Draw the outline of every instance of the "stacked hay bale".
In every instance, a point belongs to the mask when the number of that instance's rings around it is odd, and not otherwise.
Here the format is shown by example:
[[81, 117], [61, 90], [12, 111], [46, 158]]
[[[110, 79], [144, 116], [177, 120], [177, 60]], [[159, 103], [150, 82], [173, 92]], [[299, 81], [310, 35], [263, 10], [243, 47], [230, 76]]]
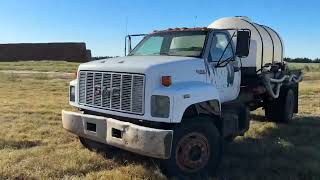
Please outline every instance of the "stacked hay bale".
[[64, 43], [32, 43], [10, 44], [0, 44], [0, 61], [19, 61], [32, 60], [36, 61], [43, 60], [55, 60], [59, 61], [80, 62], [88, 62], [91, 58], [91, 51], [86, 49], [86, 43], [80, 43], [66, 42]]

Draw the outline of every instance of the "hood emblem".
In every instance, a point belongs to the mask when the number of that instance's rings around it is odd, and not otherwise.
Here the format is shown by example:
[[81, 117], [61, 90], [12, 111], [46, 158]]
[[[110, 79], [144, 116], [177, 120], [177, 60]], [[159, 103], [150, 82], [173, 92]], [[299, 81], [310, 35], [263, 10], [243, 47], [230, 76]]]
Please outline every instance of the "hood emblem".
[[117, 62], [120, 63], [122, 63], [120, 64], [124, 63], [124, 60]]
[[100, 96], [101, 94], [101, 86], [99, 85], [95, 85], [94, 88], [94, 95], [96, 96]]
[[120, 88], [113, 87], [109, 88], [105, 87], [103, 90], [103, 95], [109, 97], [113, 96], [115, 97], [119, 97], [120, 95]]

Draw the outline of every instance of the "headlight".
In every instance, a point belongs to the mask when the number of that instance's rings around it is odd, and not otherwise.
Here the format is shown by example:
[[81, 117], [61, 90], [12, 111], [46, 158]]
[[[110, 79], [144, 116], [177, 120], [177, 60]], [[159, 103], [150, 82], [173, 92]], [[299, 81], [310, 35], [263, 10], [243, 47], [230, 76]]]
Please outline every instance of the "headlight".
[[74, 86], [70, 86], [69, 89], [69, 99], [71, 102], [75, 102], [75, 87]]
[[170, 109], [170, 98], [166, 96], [154, 95], [151, 98], [151, 115], [154, 117], [167, 118], [169, 117]]

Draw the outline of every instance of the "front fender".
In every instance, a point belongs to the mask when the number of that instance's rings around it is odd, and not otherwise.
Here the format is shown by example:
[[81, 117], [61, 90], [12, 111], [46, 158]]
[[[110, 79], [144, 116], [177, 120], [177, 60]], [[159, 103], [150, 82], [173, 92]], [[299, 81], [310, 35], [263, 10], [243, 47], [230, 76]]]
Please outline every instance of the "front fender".
[[162, 95], [169, 96], [170, 98], [170, 115], [171, 123], [180, 123], [182, 119], [184, 113], [187, 108], [191, 105], [196, 104], [202, 102], [213, 100], [217, 100], [219, 103], [219, 107], [220, 105], [220, 98], [218, 92], [218, 91], [215, 87], [210, 84], [208, 84], [201, 82], [180, 82], [182, 83], [177, 83], [172, 85], [169, 87], [163, 87], [155, 90], [152, 94], [155, 95]]

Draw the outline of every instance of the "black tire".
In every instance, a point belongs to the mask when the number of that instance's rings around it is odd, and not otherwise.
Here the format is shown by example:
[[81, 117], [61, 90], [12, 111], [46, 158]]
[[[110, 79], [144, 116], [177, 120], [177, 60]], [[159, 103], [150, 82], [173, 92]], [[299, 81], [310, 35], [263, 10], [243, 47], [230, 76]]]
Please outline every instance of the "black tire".
[[288, 90], [281, 94], [279, 98], [274, 100], [266, 105], [265, 110], [265, 114], [266, 118], [272, 121], [282, 123], [288, 123], [292, 120], [294, 112], [294, 106], [295, 108], [294, 102], [295, 104], [295, 98], [294, 91], [291, 89], [286, 89]]
[[232, 143], [237, 136], [235, 135], [232, 135], [228, 136], [224, 138], [225, 142], [230, 143]]
[[91, 140], [87, 138], [81, 137], [79, 137], [79, 139], [81, 143], [83, 146], [91, 151], [101, 152], [105, 152], [110, 151], [115, 149], [114, 147], [98, 142]]
[[200, 177], [205, 177], [210, 174], [214, 174], [220, 162], [222, 154], [222, 144], [221, 137], [218, 130], [213, 123], [209, 120], [205, 118], [198, 117], [191, 119], [186, 119], [179, 125], [174, 128], [174, 132], [172, 146], [171, 155], [170, 159], [164, 160], [161, 161], [161, 167], [163, 167], [166, 174], [170, 177], [177, 177], [183, 179], [189, 177], [197, 178]]

